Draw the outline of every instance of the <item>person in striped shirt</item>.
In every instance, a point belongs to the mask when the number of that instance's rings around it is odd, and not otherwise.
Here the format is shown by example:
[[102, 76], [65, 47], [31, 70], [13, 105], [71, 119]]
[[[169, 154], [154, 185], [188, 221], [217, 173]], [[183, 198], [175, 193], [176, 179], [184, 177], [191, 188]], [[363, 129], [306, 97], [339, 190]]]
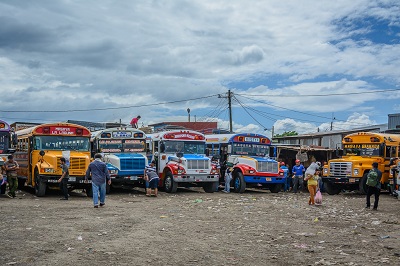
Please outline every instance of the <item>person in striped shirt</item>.
[[159, 177], [157, 172], [156, 165], [155, 161], [153, 160], [145, 169], [146, 191], [146, 196], [151, 196], [152, 194], [152, 190], [154, 190], [154, 196], [157, 197], [158, 195], [158, 189]]

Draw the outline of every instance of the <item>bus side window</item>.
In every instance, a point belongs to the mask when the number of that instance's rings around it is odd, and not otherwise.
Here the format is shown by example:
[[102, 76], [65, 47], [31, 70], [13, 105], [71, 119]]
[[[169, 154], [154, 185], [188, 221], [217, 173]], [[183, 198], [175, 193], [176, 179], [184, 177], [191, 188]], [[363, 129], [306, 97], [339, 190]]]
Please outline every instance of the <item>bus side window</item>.
[[397, 147], [396, 146], [392, 146], [391, 148], [391, 152], [390, 156], [391, 158], [396, 157], [396, 149]]

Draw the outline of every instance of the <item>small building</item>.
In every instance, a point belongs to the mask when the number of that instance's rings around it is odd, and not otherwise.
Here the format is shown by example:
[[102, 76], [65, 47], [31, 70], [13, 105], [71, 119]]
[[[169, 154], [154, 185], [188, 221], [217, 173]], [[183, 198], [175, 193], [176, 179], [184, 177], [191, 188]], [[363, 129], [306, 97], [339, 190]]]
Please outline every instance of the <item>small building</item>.
[[160, 123], [159, 123], [148, 125], [153, 127], [154, 128], [154, 132], [158, 132], [166, 130], [181, 129], [186, 129], [201, 132], [204, 134], [212, 134], [213, 130], [216, 130], [218, 126], [218, 122], [162, 122]]

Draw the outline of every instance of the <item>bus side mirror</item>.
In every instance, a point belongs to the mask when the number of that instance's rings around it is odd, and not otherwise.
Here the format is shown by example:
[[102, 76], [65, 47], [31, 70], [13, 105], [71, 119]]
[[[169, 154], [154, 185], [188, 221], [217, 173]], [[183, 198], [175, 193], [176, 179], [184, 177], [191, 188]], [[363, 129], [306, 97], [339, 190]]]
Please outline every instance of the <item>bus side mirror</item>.
[[396, 159], [397, 158], [390, 158], [389, 165], [390, 166], [394, 164]]
[[43, 157], [45, 154], [45, 153], [42, 149], [39, 153], [39, 155]]
[[160, 145], [160, 152], [163, 153], [165, 152], [165, 145], [166, 144], [162, 143]]
[[179, 158], [183, 157], [183, 153], [181, 152], [179, 152], [176, 154], [178, 158]]

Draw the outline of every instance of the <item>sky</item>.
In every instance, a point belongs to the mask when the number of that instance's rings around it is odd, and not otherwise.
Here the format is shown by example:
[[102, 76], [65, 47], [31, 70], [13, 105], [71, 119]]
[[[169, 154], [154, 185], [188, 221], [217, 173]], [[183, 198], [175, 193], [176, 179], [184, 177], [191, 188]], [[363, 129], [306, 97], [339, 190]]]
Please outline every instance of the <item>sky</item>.
[[10, 122], [35, 122], [42, 123], [74, 120], [129, 123], [132, 117], [141, 116], [139, 124], [144, 126], [165, 121], [189, 121], [188, 107], [191, 121], [217, 121], [220, 128], [229, 129], [228, 90], [231, 96], [233, 127], [234, 132], [260, 133], [269, 136], [293, 130], [301, 134], [333, 130], [343, 130], [388, 122], [388, 114], [400, 113], [400, 2], [396, 0], [353, 0], [289, 1], [271, 0], [260, 1], [164, 0], [122, 1], [100, 0], [38, 0], [34, 1], [16, 0], [0, 0], [0, 119]]

